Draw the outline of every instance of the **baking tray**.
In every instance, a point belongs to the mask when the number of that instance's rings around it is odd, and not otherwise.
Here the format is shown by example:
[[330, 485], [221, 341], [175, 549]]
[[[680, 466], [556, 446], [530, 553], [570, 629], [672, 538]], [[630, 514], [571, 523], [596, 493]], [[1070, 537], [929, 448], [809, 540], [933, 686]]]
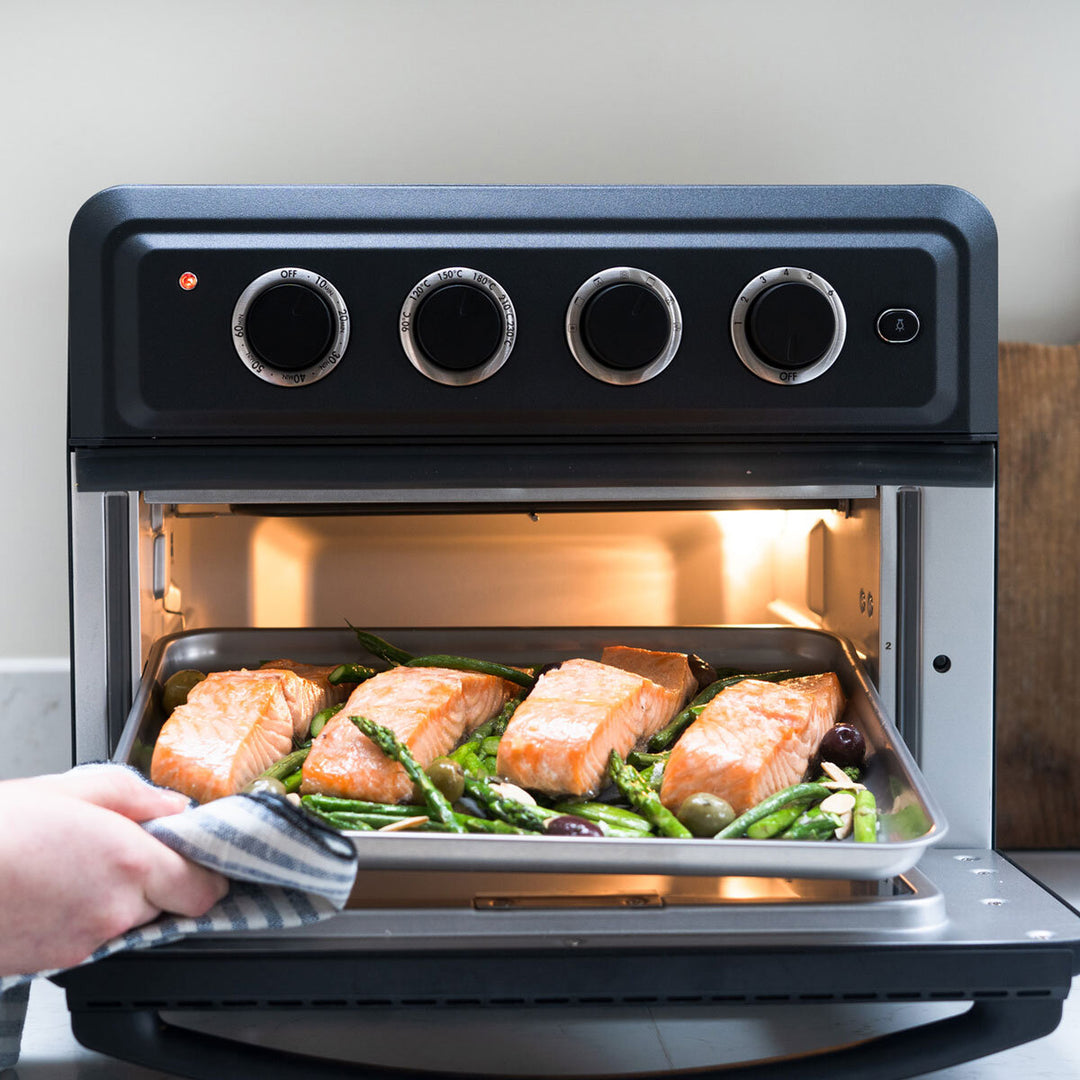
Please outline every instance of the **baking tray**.
[[[711, 626], [707, 627], [443, 628], [372, 630], [417, 655], [444, 653], [481, 657], [511, 664], [549, 663], [580, 656], [597, 659], [606, 644], [699, 654], [716, 666], [754, 671], [789, 669], [802, 673], [836, 671], [849, 701], [844, 718], [860, 727], [869, 751], [865, 782], [875, 794], [881, 814], [881, 842], [752, 840], [576, 838], [418, 833], [351, 833], [362, 869], [555, 873], [706, 875], [865, 880], [890, 878], [912, 868], [926, 848], [942, 839], [947, 826], [910, 754], [889, 718], [849, 641], [827, 632], [786, 626]], [[151, 651], [115, 758], [148, 773], [154, 743], [162, 724], [161, 687], [171, 673], [187, 667], [207, 671], [258, 666], [262, 661], [286, 657], [312, 663], [355, 661], [378, 667], [386, 666], [362, 649], [349, 629], [219, 629], [187, 631], [158, 640]]]

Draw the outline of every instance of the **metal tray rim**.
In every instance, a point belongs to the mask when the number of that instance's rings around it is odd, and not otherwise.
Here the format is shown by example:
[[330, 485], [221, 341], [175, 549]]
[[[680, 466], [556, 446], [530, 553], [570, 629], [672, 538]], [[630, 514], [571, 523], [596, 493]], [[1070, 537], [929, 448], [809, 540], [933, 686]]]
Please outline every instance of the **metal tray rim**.
[[[705, 637], [737, 637], [790, 655], [804, 656], [806, 649], [834, 651], [848, 697], [864, 696], [861, 720], [871, 719], [896, 762], [898, 777], [923, 810], [929, 828], [911, 840], [858, 844], [848, 842], [644, 839], [412, 834], [349, 833], [363, 869], [404, 869], [598, 873], [791, 877], [831, 877], [868, 880], [892, 877], [912, 869], [928, 846], [939, 843], [948, 829], [944, 818], [908, 750], [887, 715], [850, 641], [829, 631], [782, 625], [761, 625], [668, 627], [410, 628], [376, 630], [392, 637], [418, 636], [439, 642], [446, 652], [448, 639], [498, 634], [503, 651], [530, 648], [521, 642], [543, 639], [614, 642], [658, 638], [686, 638], [700, 646], [691, 650], [683, 641], [683, 651], [699, 651]], [[152, 720], [155, 687], [171, 669], [169, 657], [184, 646], [203, 645], [211, 655], [223, 641], [252, 657], [270, 658], [256, 643], [291, 642], [293, 655], [311, 654], [337, 636], [347, 645], [351, 632], [337, 628], [217, 628], [183, 631], [154, 642], [114, 759], [131, 763], [142, 731]], [[597, 645], [587, 644], [579, 652], [599, 651]]]

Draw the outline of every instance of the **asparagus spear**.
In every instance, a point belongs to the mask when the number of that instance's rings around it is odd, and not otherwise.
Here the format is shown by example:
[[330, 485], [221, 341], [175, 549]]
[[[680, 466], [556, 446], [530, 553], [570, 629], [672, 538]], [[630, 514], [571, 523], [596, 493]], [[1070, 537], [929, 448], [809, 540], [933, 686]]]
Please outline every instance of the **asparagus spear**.
[[497, 818], [516, 826], [535, 832], [542, 832], [547, 815], [516, 800], [504, 797], [490, 787], [486, 781], [476, 776], [467, 773], [465, 777], [465, 792]]
[[649, 787], [632, 767], [624, 763], [617, 751], [612, 750], [609, 758], [608, 771], [616, 785], [633, 806], [640, 811], [662, 835], [677, 838], [692, 838], [692, 833], [668, 810], [661, 803], [658, 794]]
[[407, 746], [401, 743], [390, 730], [364, 717], [351, 716], [350, 720], [387, 755], [399, 763], [423, 794], [427, 812], [431, 818], [448, 826], [448, 831], [462, 833], [466, 831], [465, 827], [456, 822], [451, 805], [434, 784], [412, 755]]

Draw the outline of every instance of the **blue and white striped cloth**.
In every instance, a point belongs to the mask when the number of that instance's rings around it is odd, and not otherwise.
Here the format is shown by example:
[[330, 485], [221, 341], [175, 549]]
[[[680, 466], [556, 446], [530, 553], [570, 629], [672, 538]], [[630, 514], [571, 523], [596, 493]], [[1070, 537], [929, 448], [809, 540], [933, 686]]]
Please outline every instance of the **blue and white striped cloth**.
[[[348, 840], [282, 799], [264, 795], [239, 795], [226, 797], [182, 813], [148, 821], [143, 827], [158, 839], [191, 860], [222, 873], [235, 882], [226, 897], [199, 919], [165, 915], [104, 944], [83, 963], [93, 962], [120, 951], [172, 943], [188, 935], [212, 932], [291, 928], [320, 921], [345, 907], [357, 870], [356, 851]], [[0, 978], [0, 1070], [17, 1063], [31, 980], [58, 973], [54, 970]]]

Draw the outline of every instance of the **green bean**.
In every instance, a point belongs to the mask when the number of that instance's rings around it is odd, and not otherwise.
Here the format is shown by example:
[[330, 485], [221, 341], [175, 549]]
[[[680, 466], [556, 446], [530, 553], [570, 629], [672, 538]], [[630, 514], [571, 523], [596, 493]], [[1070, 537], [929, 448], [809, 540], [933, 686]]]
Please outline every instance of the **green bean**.
[[309, 753], [310, 747], [308, 746], [293, 751], [280, 759], [261, 773], [257, 779], [264, 778], [269, 778], [283, 781], [301, 767]]
[[377, 672], [372, 668], [353, 663], [343, 663], [337, 667], [326, 677], [331, 685], [337, 685], [343, 683], [359, 683], [373, 677]]
[[814, 803], [819, 802], [830, 794], [830, 790], [820, 785], [807, 783], [794, 785], [784, 789], [751, 808], [737, 818], [728, 826], [716, 834], [716, 839], [727, 839], [743, 836], [751, 825], [775, 812], [794, 800], [803, 800]]
[[372, 633], [358, 629], [346, 620], [347, 625], [352, 629], [359, 642], [367, 651], [393, 665], [402, 665], [413, 659], [413, 655], [391, 644], [384, 639]]
[[301, 800], [303, 807], [325, 812], [380, 813], [392, 816], [407, 817], [420, 815], [426, 813], [426, 808], [418, 805], [388, 804], [321, 794], [310, 794], [302, 796]]
[[536, 682], [536, 676], [512, 667], [494, 662], [473, 658], [440, 654], [435, 654], [411, 659], [404, 666], [423, 667], [432, 667], [472, 671], [495, 676], [515, 683], [525, 688], [531, 688]]
[[340, 703], [328, 707], [316, 713], [311, 721], [310, 730], [310, 736], [313, 738], [319, 734], [325, 726], [327, 722], [343, 708], [344, 703]]
[[804, 799], [791, 802], [749, 826], [746, 831], [746, 836], [752, 839], [767, 839], [782, 833], [793, 824], [810, 804]]
[[855, 806], [853, 812], [853, 837], [856, 842], [867, 843], [877, 842], [877, 813], [875, 796], [867, 789], [862, 789], [855, 792]]
[[649, 835], [652, 831], [652, 826], [646, 819], [630, 810], [604, 803], [594, 802], [571, 802], [558, 804], [554, 809], [560, 814], [574, 815], [599, 824], [604, 824], [641, 835]]
[[822, 811], [820, 805], [813, 805], [804, 811], [792, 825], [781, 834], [779, 838], [785, 840], [827, 840], [833, 837], [837, 828], [842, 824], [838, 815]]

